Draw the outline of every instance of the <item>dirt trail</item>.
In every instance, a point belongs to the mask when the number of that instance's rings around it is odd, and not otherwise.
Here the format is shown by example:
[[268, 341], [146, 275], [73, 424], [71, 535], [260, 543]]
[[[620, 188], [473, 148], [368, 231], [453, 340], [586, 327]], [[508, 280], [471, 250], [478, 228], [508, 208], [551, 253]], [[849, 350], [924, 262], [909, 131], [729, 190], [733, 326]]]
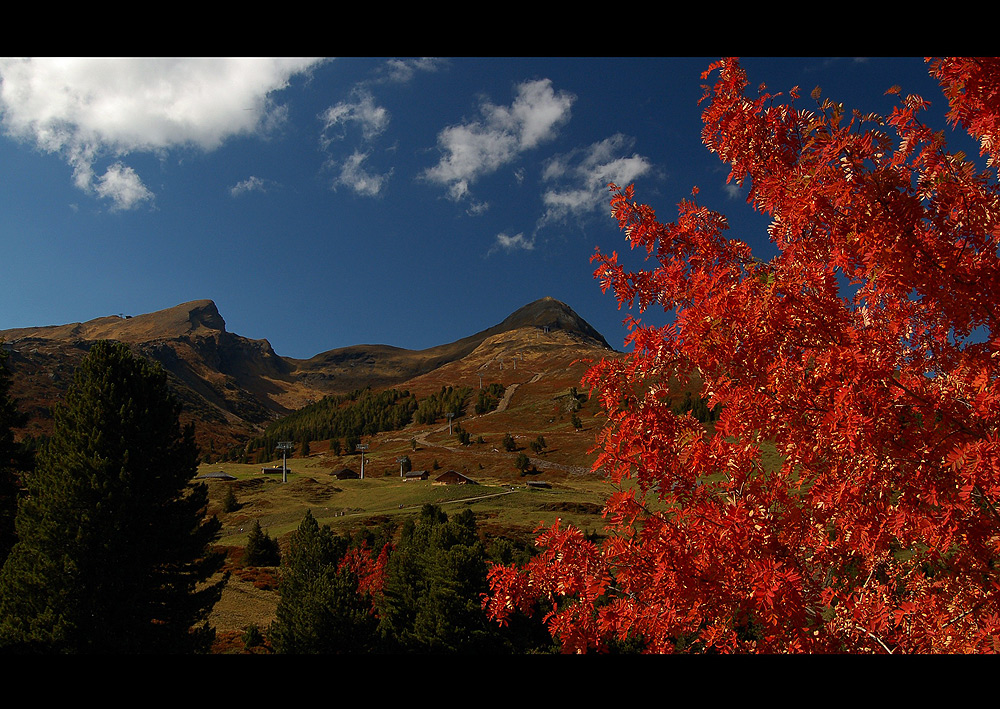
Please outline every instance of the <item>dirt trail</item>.
[[[493, 411], [487, 412], [481, 416], [486, 416], [495, 413], [501, 412], [506, 410], [514, 393], [521, 384], [522, 383], [515, 383], [505, 388], [504, 396]], [[533, 378], [526, 383], [536, 383], [544, 374], [540, 372], [531, 377]]]

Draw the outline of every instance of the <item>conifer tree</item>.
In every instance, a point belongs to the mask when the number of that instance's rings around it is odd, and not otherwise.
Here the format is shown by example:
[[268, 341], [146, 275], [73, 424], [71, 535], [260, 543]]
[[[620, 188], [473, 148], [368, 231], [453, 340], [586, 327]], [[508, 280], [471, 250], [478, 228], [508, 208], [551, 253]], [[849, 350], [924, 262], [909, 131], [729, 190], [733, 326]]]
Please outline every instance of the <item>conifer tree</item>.
[[236, 497], [232, 487], [229, 487], [222, 501], [222, 510], [227, 513], [236, 511], [240, 509], [241, 505]]
[[277, 539], [272, 538], [268, 533], [262, 530], [259, 520], [255, 520], [248, 537], [247, 543], [245, 547], [243, 561], [246, 566], [277, 566], [280, 562], [280, 548]]
[[496, 652], [502, 648], [502, 633], [488, 623], [481, 606], [481, 596], [486, 590], [487, 555], [479, 538], [474, 514], [468, 509], [450, 519], [437, 505], [426, 504], [416, 521], [408, 520], [402, 529], [400, 542], [390, 556], [383, 594], [378, 600], [380, 628], [389, 650], [399, 652], [439, 653]]
[[308, 510], [303, 520], [291, 539], [289, 552], [285, 559], [279, 591], [281, 596], [269, 637], [276, 652], [284, 654], [311, 654], [364, 653], [374, 650], [375, 620], [370, 612], [371, 604], [358, 590], [358, 580], [355, 574], [342, 563], [348, 548], [348, 540], [332, 532], [327, 524], [321, 527]]
[[17, 541], [0, 575], [0, 643], [8, 650], [27, 652], [97, 653], [175, 653], [207, 650], [215, 633], [205, 620], [220, 594], [225, 579], [205, 584], [222, 565], [223, 555], [209, 553], [206, 546], [218, 536], [219, 522], [204, 519], [208, 491], [204, 485], [188, 485], [197, 470], [198, 454], [191, 425], [182, 429], [178, 420], [180, 406], [169, 391], [163, 369], [135, 356], [121, 343], [99, 342], [82, 361], [63, 403], [55, 411], [54, 431], [33, 472], [26, 476], [27, 493], [19, 507], [16, 520]]

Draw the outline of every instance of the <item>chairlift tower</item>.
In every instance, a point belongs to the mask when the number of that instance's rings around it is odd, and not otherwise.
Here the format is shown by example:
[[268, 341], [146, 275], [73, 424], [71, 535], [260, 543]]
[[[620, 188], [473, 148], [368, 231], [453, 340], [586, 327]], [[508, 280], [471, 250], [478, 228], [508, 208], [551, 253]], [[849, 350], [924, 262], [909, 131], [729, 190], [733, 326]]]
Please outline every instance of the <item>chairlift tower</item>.
[[452, 435], [452, 421], [455, 415], [453, 412], [447, 412], [446, 415], [448, 419], [449, 423], [449, 435]]
[[282, 451], [283, 460], [282, 469], [282, 481], [283, 483], [287, 482], [287, 469], [286, 458], [287, 452], [293, 449], [294, 445], [292, 441], [279, 441], [276, 445], [277, 449]]
[[398, 462], [400, 466], [400, 478], [404, 477], [404, 472], [403, 470], [404, 464], [408, 458], [407, 456], [400, 456], [396, 458], [396, 462]]
[[356, 450], [361, 452], [361, 473], [360, 475], [361, 479], [364, 479], [364, 469], [365, 465], [364, 458], [364, 454], [369, 448], [368, 444], [356, 444]]

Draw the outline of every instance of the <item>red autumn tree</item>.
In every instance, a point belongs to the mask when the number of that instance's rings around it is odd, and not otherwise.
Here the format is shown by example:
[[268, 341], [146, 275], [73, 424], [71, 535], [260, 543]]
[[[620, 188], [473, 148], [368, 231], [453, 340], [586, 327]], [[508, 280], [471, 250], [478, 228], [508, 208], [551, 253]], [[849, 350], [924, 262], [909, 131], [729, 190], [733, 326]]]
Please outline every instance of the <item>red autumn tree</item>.
[[[738, 61], [726, 59], [706, 70], [703, 143], [731, 167], [730, 179], [749, 188], [748, 202], [771, 219], [769, 231], [778, 255], [766, 262], [756, 259], [746, 243], [727, 237], [725, 217], [685, 200], [674, 223], [660, 224], [651, 208], [634, 202], [632, 188], [613, 188], [612, 210], [632, 247], [646, 250], [653, 268], [629, 273], [614, 254], [596, 254], [601, 288], [614, 290], [620, 307], [661, 308], [674, 317], [667, 327], [630, 323], [631, 354], [596, 365], [585, 377], [608, 416], [595, 467], [607, 470], [615, 489], [605, 509], [609, 535], [596, 545], [575, 529], [556, 525], [538, 537], [539, 555], [524, 568], [495, 566], [484, 607], [497, 621], [544, 606], [550, 630], [568, 652], [606, 649], [614, 639], [638, 642], [649, 652], [991, 652], [1000, 649], [1000, 326], [1000, 205], [995, 175], [1000, 147], [1000, 61], [944, 58], [929, 65], [950, 104], [949, 120], [979, 140], [990, 171], [983, 173], [919, 120], [926, 101], [905, 95], [889, 117], [851, 114], [814, 92], [815, 109], [801, 109], [798, 96], [746, 95], [747, 78]], [[690, 382], [723, 411], [714, 429], [670, 410], [669, 393]]]
[[346, 568], [358, 578], [358, 592], [373, 599], [383, 592], [391, 548], [389, 544], [385, 544], [379, 553], [369, 549], [367, 543], [363, 542], [360, 546], [355, 546], [348, 549], [340, 563], [340, 568]]

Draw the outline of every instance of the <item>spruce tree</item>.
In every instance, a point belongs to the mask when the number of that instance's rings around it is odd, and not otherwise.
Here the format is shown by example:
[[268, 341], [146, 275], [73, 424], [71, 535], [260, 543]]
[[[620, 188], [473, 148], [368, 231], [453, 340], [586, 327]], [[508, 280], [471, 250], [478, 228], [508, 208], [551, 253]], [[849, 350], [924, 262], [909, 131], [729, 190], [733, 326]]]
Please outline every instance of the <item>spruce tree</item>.
[[358, 592], [358, 578], [341, 564], [349, 544], [348, 540], [332, 532], [328, 525], [320, 526], [308, 510], [298, 529], [292, 535], [279, 586], [280, 598], [275, 619], [268, 634], [275, 651], [284, 654], [343, 654], [372, 652], [376, 636], [376, 622], [370, 611], [371, 605], [367, 597]]
[[498, 626], [489, 623], [482, 609], [481, 596], [487, 589], [487, 556], [479, 536], [474, 514], [468, 509], [451, 518], [436, 505], [426, 504], [417, 519], [404, 522], [399, 543], [390, 555], [384, 591], [378, 602], [380, 629], [388, 651], [408, 653], [475, 653], [498, 652], [503, 646], [505, 635]]
[[259, 520], [255, 520], [248, 537], [244, 552], [243, 563], [247, 566], [276, 566], [280, 564], [280, 547], [277, 539], [271, 538], [269, 534], [262, 530]]
[[218, 519], [204, 520], [208, 488], [189, 484], [197, 470], [198, 454], [191, 426], [182, 428], [178, 420], [180, 406], [169, 391], [162, 368], [132, 354], [122, 343], [96, 343], [76, 371], [73, 384], [55, 413], [54, 431], [33, 472], [26, 476], [27, 496], [21, 501], [16, 520], [17, 541], [0, 575], [0, 642], [13, 651], [81, 653], [175, 653], [208, 650], [215, 632], [205, 621], [226, 579], [205, 584], [221, 567], [223, 555], [206, 550], [218, 535]]

